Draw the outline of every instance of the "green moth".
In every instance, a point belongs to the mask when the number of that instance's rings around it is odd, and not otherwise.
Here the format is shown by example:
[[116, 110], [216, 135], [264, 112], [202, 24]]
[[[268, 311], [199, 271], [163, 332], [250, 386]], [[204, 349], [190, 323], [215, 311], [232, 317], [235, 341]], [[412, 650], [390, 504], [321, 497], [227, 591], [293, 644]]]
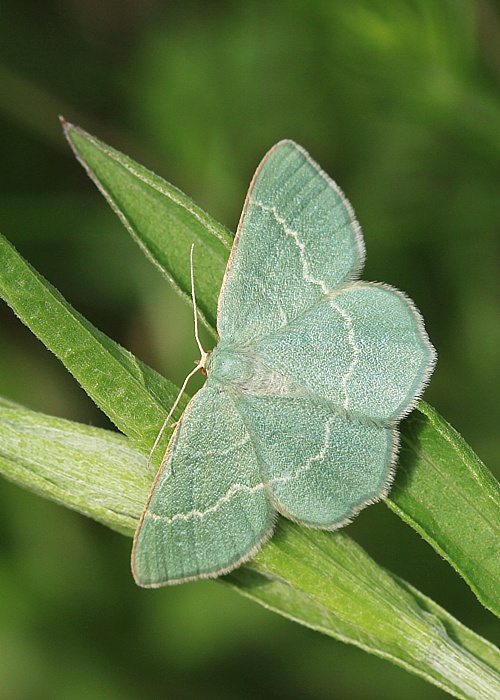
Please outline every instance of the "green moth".
[[420, 313], [404, 294], [384, 284], [358, 281], [365, 254], [362, 235], [351, 206], [338, 187], [298, 144], [284, 140], [273, 147], [263, 159], [251, 183], [220, 292], [217, 322], [220, 341], [212, 353], [203, 353], [200, 365], [208, 377], [203, 388], [192, 398], [174, 432], [135, 535], [132, 557], [133, 574], [138, 585], [154, 587], [225, 574], [253, 556], [271, 535], [278, 512], [307, 527], [333, 530], [346, 524], [362, 508], [388, 494], [398, 449], [397, 423], [414, 407], [432, 373], [437, 355], [425, 331]]

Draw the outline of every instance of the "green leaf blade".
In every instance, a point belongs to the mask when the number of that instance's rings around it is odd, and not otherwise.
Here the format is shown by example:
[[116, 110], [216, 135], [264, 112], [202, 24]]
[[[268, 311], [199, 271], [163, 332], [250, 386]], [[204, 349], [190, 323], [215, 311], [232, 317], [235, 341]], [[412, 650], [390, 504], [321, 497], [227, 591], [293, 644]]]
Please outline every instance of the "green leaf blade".
[[65, 134], [77, 158], [127, 229], [146, 254], [167, 277], [178, 293], [189, 301], [191, 292], [189, 258], [190, 246], [195, 243], [195, 260], [203, 260], [203, 266], [196, 266], [196, 285], [198, 300], [198, 311], [212, 333], [216, 326], [216, 312], [218, 295], [227, 260], [232, 244], [232, 235], [181, 191], [128, 157], [75, 126], [63, 121]]
[[389, 507], [416, 530], [450, 563], [467, 582], [484, 606], [500, 616], [500, 559], [498, 552], [500, 537], [500, 485], [458, 433], [430, 406], [421, 401], [418, 409], [402, 425], [401, 449], [397, 477], [387, 501]]
[[367, 554], [344, 533], [307, 532], [297, 526], [281, 520], [276, 534], [250, 564], [225, 577], [225, 581], [248, 597], [294, 620], [387, 659], [424, 678], [458, 698], [495, 699], [500, 691], [500, 650], [466, 628], [440, 607], [405, 582], [379, 567]]
[[80, 512], [128, 536], [132, 536], [138, 522], [140, 512], [148, 495], [155, 470], [148, 464], [145, 455], [134, 447], [132, 441], [120, 434], [35, 412], [0, 397], [0, 470], [6, 478], [36, 493]]
[[176, 387], [95, 328], [66, 302], [60, 293], [56, 290], [24, 260], [4, 237], [0, 236], [0, 294], [19, 317], [32, 331], [63, 363], [94, 401], [116, 426], [146, 452], [150, 449], [166, 417], [168, 406], [172, 404], [178, 392]]

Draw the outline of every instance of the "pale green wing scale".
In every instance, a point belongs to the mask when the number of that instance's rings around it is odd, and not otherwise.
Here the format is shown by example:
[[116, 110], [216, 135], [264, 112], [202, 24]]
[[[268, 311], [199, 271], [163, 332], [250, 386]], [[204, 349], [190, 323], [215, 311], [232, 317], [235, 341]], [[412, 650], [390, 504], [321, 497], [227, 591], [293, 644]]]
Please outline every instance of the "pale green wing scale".
[[220, 341], [208, 359], [202, 355], [208, 377], [205, 387], [191, 400], [174, 434], [136, 534], [133, 555], [133, 572], [140, 585], [155, 586], [224, 574], [250, 558], [271, 534], [276, 511], [306, 526], [328, 529], [341, 527], [364, 506], [384, 496], [390, 487], [398, 443], [397, 422], [413, 407], [430, 377], [436, 357], [417, 309], [405, 295], [389, 286], [357, 281], [364, 259], [364, 243], [352, 209], [341, 191], [300, 146], [283, 140], [266, 155], [252, 180], [219, 297], [218, 326]]
[[220, 575], [248, 559], [271, 534], [275, 515], [263, 485], [255, 451], [247, 429], [232, 402], [225, 393], [207, 383], [190, 402], [171, 439], [163, 466], [157, 477], [135, 538], [132, 559], [133, 574], [141, 586], [153, 587]]
[[218, 331], [221, 339], [234, 340], [241, 344], [248, 340], [267, 335], [295, 318], [339, 285], [358, 276], [364, 261], [364, 244], [360, 229], [350, 205], [335, 182], [329, 178], [301, 147], [291, 141], [282, 141], [272, 148], [262, 161], [254, 176], [248, 192], [219, 298], [218, 313]]
[[238, 407], [251, 431], [266, 485], [275, 506], [281, 514], [306, 526], [323, 529], [336, 529], [345, 524], [367, 503], [379, 499], [385, 490], [392, 471], [394, 455], [397, 445], [397, 433], [393, 428], [355, 422], [335, 413], [328, 407], [303, 397], [244, 396], [238, 403]]

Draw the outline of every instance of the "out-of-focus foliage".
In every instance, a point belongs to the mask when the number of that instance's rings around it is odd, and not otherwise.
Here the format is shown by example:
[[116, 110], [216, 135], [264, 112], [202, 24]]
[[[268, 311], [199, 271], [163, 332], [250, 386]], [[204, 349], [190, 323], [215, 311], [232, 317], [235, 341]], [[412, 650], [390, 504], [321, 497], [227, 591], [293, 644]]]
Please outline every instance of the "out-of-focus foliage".
[[[163, 175], [234, 231], [251, 173], [270, 144], [287, 136], [303, 144], [346, 191], [363, 226], [368, 252], [365, 279], [383, 279], [408, 292], [421, 309], [440, 360], [425, 398], [460, 431], [492, 470], [499, 474], [498, 385], [500, 350], [500, 97], [500, 10], [491, 0], [380, 0], [244, 1], [163, 3], [159, 0], [114, 2], [4, 0], [0, 7], [0, 231], [96, 325], [179, 384], [197, 356], [189, 313], [135, 246], [78, 167], [63, 140], [57, 118], [59, 112]], [[128, 569], [128, 541], [83, 518], [2, 482], [0, 486], [0, 697], [129, 699], [142, 698], [443, 698], [442, 692], [390, 665], [273, 616], [212, 581], [155, 592], [136, 590]], [[494, 618], [481, 608], [460, 578], [381, 503], [365, 511], [348, 530], [376, 560], [407, 579], [476, 630], [493, 640]], [[107, 423], [63, 369], [2, 304], [0, 311], [0, 394], [47, 412], [100, 425]]]

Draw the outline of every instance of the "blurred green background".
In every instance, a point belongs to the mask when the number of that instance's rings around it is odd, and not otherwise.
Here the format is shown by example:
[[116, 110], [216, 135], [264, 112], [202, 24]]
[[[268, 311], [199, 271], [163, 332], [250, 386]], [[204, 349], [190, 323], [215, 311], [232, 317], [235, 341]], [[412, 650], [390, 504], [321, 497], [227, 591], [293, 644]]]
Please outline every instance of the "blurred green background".
[[[425, 398], [461, 432], [489, 467], [499, 476], [500, 244], [500, 8], [493, 0], [356, 0], [173, 2], [154, 0], [0, 0], [0, 231], [93, 323], [179, 384], [197, 357], [190, 313], [133, 243], [72, 156], [61, 135], [57, 117], [60, 113], [175, 183], [233, 231], [254, 169], [270, 145], [285, 136], [301, 143], [346, 192], [364, 229], [368, 255], [364, 279], [385, 281], [408, 292], [423, 312], [440, 360]], [[446, 694], [387, 662], [302, 628], [245, 600], [218, 582], [204, 582], [156, 591], [136, 589], [129, 571], [130, 541], [74, 513], [36, 497], [2, 480], [0, 484], [0, 700], [127, 700], [173, 698], [381, 699], [445, 698]], [[448, 566], [382, 503], [364, 511], [348, 531], [380, 563], [405, 578], [481, 634], [499, 642], [495, 621]], [[0, 307], [0, 394], [38, 410], [107, 427], [108, 423], [59, 364], [2, 303]]]

